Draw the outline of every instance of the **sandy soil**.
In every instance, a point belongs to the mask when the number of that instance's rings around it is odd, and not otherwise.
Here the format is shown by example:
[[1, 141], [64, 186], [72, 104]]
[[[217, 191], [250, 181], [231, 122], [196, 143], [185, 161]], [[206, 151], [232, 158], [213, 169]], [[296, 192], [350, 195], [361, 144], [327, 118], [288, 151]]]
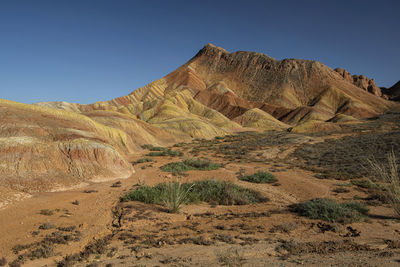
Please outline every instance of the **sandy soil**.
[[[265, 203], [241, 206], [226, 206], [203, 204], [185, 205], [179, 214], [168, 214], [161, 206], [132, 202], [120, 202], [120, 198], [129, 190], [141, 184], [154, 185], [176, 177], [161, 171], [159, 167], [169, 162], [179, 161], [179, 158], [165, 157], [154, 157], [156, 162], [135, 164], [136, 173], [115, 186], [117, 180], [92, 184], [62, 192], [40, 193], [12, 200], [0, 210], [0, 258], [4, 257], [10, 262], [18, 257], [13, 251], [14, 246], [38, 242], [59, 228], [75, 227], [70, 233], [80, 237], [63, 244], [55, 244], [55, 256], [26, 262], [23, 266], [53, 266], [65, 256], [82, 251], [87, 244], [111, 234], [106, 252], [91, 255], [86, 262], [76, 262], [77, 266], [87, 266], [90, 262], [97, 266], [220, 266], [293, 266], [297, 265], [316, 266], [400, 266], [399, 222], [392, 209], [386, 205], [371, 207], [370, 216], [366, 221], [345, 225], [332, 224], [317, 220], [311, 220], [292, 213], [287, 209], [288, 205], [318, 197], [328, 197], [341, 201], [352, 200], [355, 195], [363, 197], [365, 193], [352, 187], [348, 193], [333, 193], [339, 181], [316, 179], [313, 173], [280, 163], [278, 168], [273, 163], [253, 162], [247, 163], [227, 162], [220, 158], [212, 159], [225, 164], [223, 168], [212, 171], [188, 171], [182, 182], [212, 178], [232, 181], [240, 185], [260, 192], [271, 200]], [[273, 168], [278, 184], [255, 184], [237, 180], [238, 173], [251, 174], [258, 170], [269, 170]], [[284, 249], [287, 244], [295, 244], [309, 250], [297, 253]], [[39, 229], [45, 222], [55, 226], [50, 229]], [[144, 155], [134, 155], [130, 160], [135, 161]], [[213, 157], [209, 152], [201, 152], [203, 156]]]

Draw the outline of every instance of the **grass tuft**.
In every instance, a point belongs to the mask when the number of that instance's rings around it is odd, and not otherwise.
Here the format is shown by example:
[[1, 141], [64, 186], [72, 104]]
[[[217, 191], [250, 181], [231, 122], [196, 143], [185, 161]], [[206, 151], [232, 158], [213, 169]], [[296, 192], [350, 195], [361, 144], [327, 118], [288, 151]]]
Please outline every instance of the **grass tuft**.
[[164, 205], [168, 210], [171, 213], [178, 213], [180, 209], [181, 205], [185, 204], [186, 203], [191, 190], [195, 184], [190, 185], [192, 186], [187, 187], [181, 186], [183, 185], [179, 182], [175, 182], [171, 181], [167, 183], [166, 182], [166, 186], [163, 189], [162, 196], [161, 194], [161, 199]]
[[387, 159], [387, 164], [380, 163], [375, 160], [369, 160], [370, 169], [372, 170], [373, 174], [381, 180], [389, 183], [387, 196], [389, 201], [399, 217], [400, 215], [400, 169], [397, 162], [396, 156], [393, 149], [392, 149], [391, 153], [388, 154]]

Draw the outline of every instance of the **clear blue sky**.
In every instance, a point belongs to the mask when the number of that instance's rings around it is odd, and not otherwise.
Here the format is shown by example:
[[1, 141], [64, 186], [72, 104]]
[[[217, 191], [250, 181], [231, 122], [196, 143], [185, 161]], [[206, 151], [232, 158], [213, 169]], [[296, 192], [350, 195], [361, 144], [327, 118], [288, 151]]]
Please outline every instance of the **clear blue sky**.
[[362, 74], [374, 78], [379, 86], [390, 86], [400, 79], [400, 1], [323, 1], [319, 0], [311, 1], [232, 1], [197, 1], [193, 0], [179, 1], [167, 0], [161, 1], [83, 0], [53, 1], [31, 0], [0, 0], [0, 98], [27, 103], [62, 100], [79, 103], [90, 103], [101, 100], [107, 100], [127, 94], [140, 87], [167, 74], [183, 64], [208, 42], [223, 47], [229, 51], [243, 50], [261, 52], [277, 59], [290, 58], [312, 59], [320, 61], [332, 68], [342, 67], [354, 74]]

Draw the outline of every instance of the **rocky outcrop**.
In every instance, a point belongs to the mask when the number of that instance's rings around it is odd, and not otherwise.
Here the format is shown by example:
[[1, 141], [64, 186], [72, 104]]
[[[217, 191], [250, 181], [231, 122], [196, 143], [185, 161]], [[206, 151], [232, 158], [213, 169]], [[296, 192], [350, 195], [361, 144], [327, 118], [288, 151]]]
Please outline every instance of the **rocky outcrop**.
[[389, 99], [393, 101], [400, 101], [400, 81], [388, 89], [384, 88], [381, 88], [383, 92], [387, 97]]
[[335, 71], [339, 74], [347, 81], [351, 83], [352, 83], [358, 87], [363, 89], [377, 96], [382, 97], [383, 95], [380, 88], [377, 86], [374, 80], [367, 77], [363, 75], [352, 75], [347, 71], [341, 68], [336, 68]]

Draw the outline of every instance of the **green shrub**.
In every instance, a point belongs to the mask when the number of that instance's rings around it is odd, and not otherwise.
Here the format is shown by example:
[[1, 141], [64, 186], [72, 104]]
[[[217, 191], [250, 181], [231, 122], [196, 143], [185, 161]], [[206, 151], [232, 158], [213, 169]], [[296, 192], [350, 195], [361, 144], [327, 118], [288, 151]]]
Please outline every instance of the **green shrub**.
[[277, 180], [275, 176], [268, 172], [260, 171], [257, 172], [257, 173], [250, 175], [239, 177], [240, 180], [255, 183], [272, 183], [277, 182]]
[[183, 147], [188, 144], [186, 143], [177, 143], [172, 146], [174, 147]]
[[210, 162], [212, 161], [201, 159], [187, 159], [181, 162], [175, 162], [169, 163], [159, 168], [162, 170], [168, 172], [179, 173], [191, 170], [197, 170], [204, 171], [215, 170], [223, 166], [220, 164]]
[[183, 161], [184, 164], [193, 168], [196, 170], [215, 170], [223, 166], [221, 164], [213, 163], [210, 161], [206, 159], [187, 159]]
[[156, 186], [152, 187], [145, 185], [139, 187], [127, 193], [122, 199], [122, 201], [138, 201], [149, 204], [152, 203], [160, 204], [161, 202], [161, 196], [164, 184], [159, 184]]
[[153, 145], [149, 144], [145, 144], [140, 147], [144, 149], [149, 149], [153, 147]]
[[368, 179], [354, 179], [356, 180], [351, 180], [350, 183], [357, 186], [361, 188], [368, 189], [376, 188], [380, 186], [379, 185], [375, 183]]
[[161, 152], [171, 150], [169, 149], [164, 147], [154, 146], [150, 144], [146, 144], [141, 146], [143, 149], [147, 149], [147, 150], [155, 152], [153, 151], [156, 151]]
[[154, 162], [154, 159], [145, 157], [143, 158], [139, 159], [133, 163], [136, 163], [134, 164], [143, 163], [150, 162]]
[[160, 147], [149, 147], [148, 149], [151, 151], [166, 151], [167, 149], [168, 148]]
[[127, 193], [122, 199], [122, 201], [138, 201], [149, 204], [162, 204], [167, 207], [168, 211], [172, 213], [177, 213], [179, 210], [181, 205], [186, 203], [191, 193], [192, 188], [196, 184], [182, 184], [178, 182], [170, 182], [168, 183], [162, 183], [157, 185], [153, 187], [147, 186], [141, 186], [138, 188]]
[[147, 154], [147, 156], [182, 156], [183, 154], [182, 152], [178, 151], [174, 151], [170, 149], [166, 149], [162, 151], [152, 151]]
[[42, 215], [50, 216], [54, 214], [54, 212], [50, 210], [46, 209], [41, 209], [39, 213]]
[[342, 187], [338, 187], [332, 190], [332, 191], [336, 193], [346, 193], [350, 192], [350, 190], [346, 188]]
[[338, 203], [331, 199], [317, 198], [306, 202], [292, 205], [290, 207], [291, 211], [295, 212], [303, 216], [313, 219], [319, 219], [324, 220], [330, 222], [334, 222], [349, 223], [361, 220], [367, 214], [369, 210], [364, 204], [357, 202]]
[[161, 170], [167, 172], [177, 173], [181, 173], [186, 171], [193, 170], [193, 168], [192, 168], [184, 163], [185, 162], [172, 162], [160, 167]]
[[249, 189], [236, 185], [231, 182], [220, 181], [212, 180], [203, 180], [205, 181], [197, 182], [192, 191], [194, 193], [190, 196], [190, 200], [193, 202], [201, 201], [206, 202], [213, 204], [226, 205], [244, 205], [254, 203], [264, 202], [269, 200], [261, 196], [261, 194], [256, 191]]
[[[268, 199], [264, 197], [259, 193], [253, 190], [242, 187], [229, 182], [212, 180], [205, 180], [193, 183], [184, 183], [180, 185], [182, 187], [178, 190], [187, 191], [187, 195], [184, 201], [188, 203], [205, 202], [212, 204], [227, 205], [244, 205], [252, 203], [266, 202]], [[164, 192], [168, 191], [168, 183], [162, 183], [152, 187], [146, 186], [142, 186], [127, 193], [122, 199], [122, 201], [140, 201], [146, 203], [163, 204], [163, 196]]]

